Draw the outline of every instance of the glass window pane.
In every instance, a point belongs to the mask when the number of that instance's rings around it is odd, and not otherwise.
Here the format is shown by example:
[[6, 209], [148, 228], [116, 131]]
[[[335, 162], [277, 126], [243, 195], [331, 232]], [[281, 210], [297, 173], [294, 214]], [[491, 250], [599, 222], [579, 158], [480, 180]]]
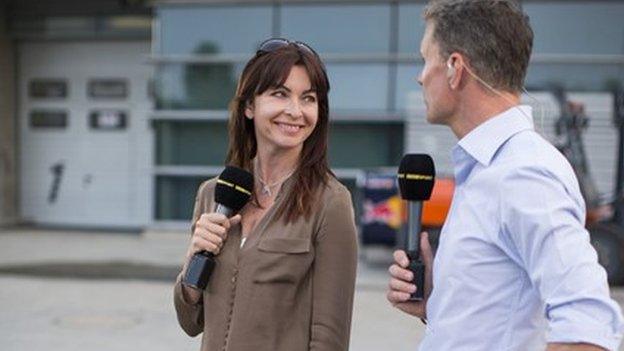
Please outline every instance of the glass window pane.
[[123, 99], [128, 97], [129, 92], [127, 80], [122, 78], [97, 78], [95, 79], [89, 79], [87, 86], [88, 95], [90, 98], [101, 99]]
[[199, 109], [226, 110], [230, 101], [234, 94], [237, 80], [243, 68], [243, 64], [225, 63], [216, 63], [212, 64], [168, 64], [159, 66], [157, 70], [155, 87], [156, 109], [174, 110], [181, 109]]
[[128, 112], [123, 110], [107, 109], [100, 109], [96, 110], [89, 111], [89, 126], [92, 130], [105, 131], [123, 131], [127, 128], [129, 123]]
[[158, 9], [158, 15], [161, 25], [161, 39], [160, 46], [162, 54], [183, 54], [200, 53], [204, 54], [225, 53], [253, 53], [257, 48], [258, 44], [267, 38], [272, 36], [272, 6], [189, 6], [173, 7], [163, 6]]
[[30, 112], [30, 128], [44, 128], [65, 129], [68, 124], [68, 112], [61, 110], [34, 110]]
[[327, 68], [331, 87], [329, 99], [330, 105], [330, 111], [333, 113], [340, 113], [348, 110], [387, 111], [388, 66], [384, 64], [329, 64]]
[[192, 217], [194, 202], [199, 185], [205, 180], [209, 179], [211, 176], [201, 177], [184, 177], [162, 176], [157, 176], [156, 181], [156, 220], [185, 220], [190, 221]]
[[622, 35], [624, 31], [624, 4], [620, 2], [606, 1], [597, 1], [571, 2], [526, 2], [523, 6], [529, 16], [535, 34], [534, 53], [573, 53], [596, 54], [624, 54], [624, 48], [622, 44]]
[[284, 5], [281, 10], [281, 36], [288, 38], [305, 42], [309, 44], [318, 52], [343, 53], [357, 53], [388, 52], [390, 39], [390, 5], [361, 5], [298, 5]]
[[58, 99], [66, 98], [68, 94], [68, 84], [66, 80], [60, 79], [37, 79], [29, 81], [29, 97], [33, 98], [37, 98]]
[[396, 86], [395, 105], [398, 111], [405, 111], [408, 104], [408, 94], [415, 91], [422, 91], [421, 87], [418, 83], [418, 77], [423, 66], [419, 64], [401, 64], [397, 66], [397, 77]]
[[425, 23], [422, 17], [422, 12], [425, 6], [424, 4], [399, 4], [399, 23], [398, 48], [399, 52], [419, 54], [420, 42], [424, 33], [425, 27]]
[[155, 125], [156, 135], [156, 165], [223, 165], [226, 155], [228, 142], [227, 129], [227, 125], [225, 121], [209, 121], [193, 122], [187, 121], [183, 122], [177, 121], [157, 121]]
[[529, 65], [526, 82], [526, 86], [530, 89], [537, 90], [546, 89], [555, 85], [562, 86], [568, 90], [586, 91], [591, 90], [607, 90], [624, 80], [624, 67], [621, 65], [592, 65], [570, 64], [534, 64]]
[[330, 128], [329, 143], [329, 156], [331, 167], [336, 168], [365, 168], [389, 166], [397, 166], [403, 153], [404, 128], [402, 123], [355, 123], [333, 122]]

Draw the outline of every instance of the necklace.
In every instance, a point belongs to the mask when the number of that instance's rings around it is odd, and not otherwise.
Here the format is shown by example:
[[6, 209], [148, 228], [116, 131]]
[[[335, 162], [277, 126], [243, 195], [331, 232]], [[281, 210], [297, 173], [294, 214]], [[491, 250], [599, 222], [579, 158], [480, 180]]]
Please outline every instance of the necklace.
[[[272, 191], [271, 189], [280, 184], [291, 176], [296, 171], [294, 170], [290, 172], [285, 176], [274, 182], [270, 184], [267, 184], [262, 178], [259, 173], [255, 175], [262, 186], [261, 194], [267, 196], [272, 196]], [[256, 168], [259, 169], [259, 168], [256, 163]]]

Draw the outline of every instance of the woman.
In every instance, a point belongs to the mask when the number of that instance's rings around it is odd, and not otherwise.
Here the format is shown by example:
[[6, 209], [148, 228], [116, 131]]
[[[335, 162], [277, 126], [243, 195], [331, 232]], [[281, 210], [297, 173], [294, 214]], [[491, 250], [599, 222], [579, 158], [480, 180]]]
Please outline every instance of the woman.
[[235, 216], [230, 219], [213, 212], [214, 179], [203, 183], [198, 190], [193, 218], [193, 233], [187, 254], [187, 262], [195, 252], [205, 250], [216, 254], [216, 266], [205, 291], [200, 292], [181, 283], [179, 277], [175, 287], [174, 299], [179, 322], [185, 332], [192, 336], [203, 333], [201, 350], [264, 351], [331, 350], [348, 350], [357, 256], [357, 241], [350, 195], [346, 188], [338, 182], [328, 167], [327, 155], [329, 82], [323, 65], [318, 55], [306, 44], [280, 39], [266, 40], [243, 70], [231, 108], [229, 127], [230, 142], [227, 163], [253, 172], [256, 183], [252, 200]]

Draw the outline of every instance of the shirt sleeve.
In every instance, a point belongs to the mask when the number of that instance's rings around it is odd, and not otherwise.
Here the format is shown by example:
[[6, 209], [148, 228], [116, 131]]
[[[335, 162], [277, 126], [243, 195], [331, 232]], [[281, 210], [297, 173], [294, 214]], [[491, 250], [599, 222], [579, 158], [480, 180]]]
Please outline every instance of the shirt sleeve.
[[315, 254], [312, 281], [313, 289], [312, 316], [310, 351], [326, 351], [348, 350], [355, 283], [357, 259], [357, 236], [352, 205], [349, 193], [345, 188], [344, 192], [338, 193], [328, 203], [325, 212], [325, 217], [315, 241]]
[[[182, 277], [185, 269], [184, 268], [177, 278], [174, 287], [174, 304], [178, 321], [182, 329], [190, 336], [195, 336], [203, 332], [204, 325], [203, 312], [203, 297], [201, 297], [198, 303], [193, 304], [188, 301], [187, 300], [182, 290]], [[203, 192], [207, 183], [205, 181], [199, 188], [196, 196], [191, 224], [191, 234], [194, 230], [195, 224], [204, 209]]]
[[545, 306], [545, 314], [549, 327], [547, 342], [576, 343], [583, 342], [597, 345], [610, 350], [617, 350], [622, 338], [623, 320], [619, 305], [610, 298], [605, 270], [598, 264], [597, 255], [590, 243], [588, 233], [584, 226], [585, 211], [582, 199], [575, 184], [569, 185], [547, 170], [530, 168], [518, 168], [502, 180], [500, 204], [503, 236], [517, 255], [517, 259], [526, 271], [532, 283], [538, 290]]

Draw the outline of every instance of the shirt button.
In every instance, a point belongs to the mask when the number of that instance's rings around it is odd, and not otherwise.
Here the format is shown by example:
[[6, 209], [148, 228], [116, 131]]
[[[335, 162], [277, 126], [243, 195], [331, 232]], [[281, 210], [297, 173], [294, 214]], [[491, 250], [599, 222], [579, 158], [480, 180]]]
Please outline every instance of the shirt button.
[[233, 276], [231, 280], [232, 283], [235, 283], [236, 281], [236, 276]]

